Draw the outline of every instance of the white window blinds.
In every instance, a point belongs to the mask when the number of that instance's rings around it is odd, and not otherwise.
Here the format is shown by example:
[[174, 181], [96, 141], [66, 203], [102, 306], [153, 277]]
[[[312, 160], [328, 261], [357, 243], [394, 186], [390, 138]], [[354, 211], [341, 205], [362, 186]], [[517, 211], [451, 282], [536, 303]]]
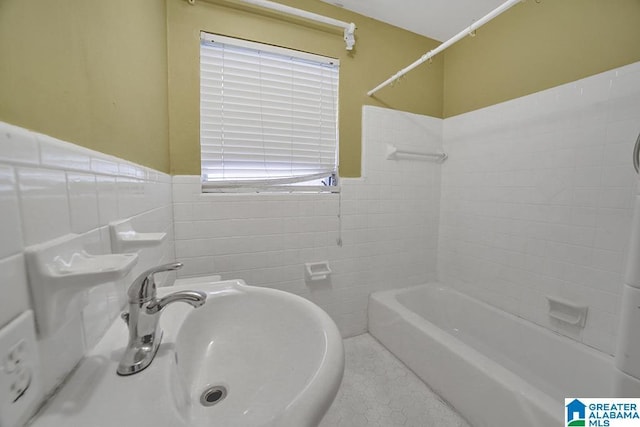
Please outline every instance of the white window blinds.
[[[200, 55], [201, 67], [200, 124], [201, 160], [203, 187], [254, 187], [298, 183], [335, 177], [337, 161], [337, 104], [339, 65], [337, 60], [280, 48], [202, 33]], [[335, 178], [324, 182], [335, 183]]]

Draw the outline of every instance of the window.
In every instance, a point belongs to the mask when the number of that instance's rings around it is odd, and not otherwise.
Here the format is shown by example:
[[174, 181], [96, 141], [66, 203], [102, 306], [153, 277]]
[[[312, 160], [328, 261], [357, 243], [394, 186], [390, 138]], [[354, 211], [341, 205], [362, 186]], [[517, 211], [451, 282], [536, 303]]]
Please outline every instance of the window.
[[338, 60], [287, 49], [209, 34], [201, 32], [200, 63], [200, 133], [203, 191], [290, 190], [313, 190], [336, 191], [337, 169], [337, 113], [339, 64]]

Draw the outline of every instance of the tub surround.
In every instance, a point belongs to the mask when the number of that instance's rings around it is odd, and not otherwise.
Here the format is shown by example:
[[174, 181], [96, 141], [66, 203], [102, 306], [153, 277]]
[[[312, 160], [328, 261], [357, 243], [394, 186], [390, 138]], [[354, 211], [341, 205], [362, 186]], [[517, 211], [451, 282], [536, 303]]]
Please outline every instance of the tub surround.
[[[444, 148], [450, 157], [442, 168], [442, 189], [438, 258], [438, 280], [471, 296], [613, 355], [623, 279], [625, 255], [627, 251], [636, 181], [631, 158], [634, 143], [640, 131], [640, 62], [531, 95], [444, 120]], [[584, 329], [563, 324], [548, 317], [547, 294], [589, 307]]]
[[[632, 384], [640, 384], [640, 344], [637, 339], [637, 330], [640, 319], [639, 309], [640, 305], [640, 267], [637, 262], [640, 254], [640, 194], [636, 194], [635, 198], [631, 231], [629, 237], [629, 249], [625, 266], [624, 283], [622, 287], [622, 299], [615, 353], [615, 363], [617, 370], [615, 389], [618, 396], [633, 397], [640, 394], [640, 385], [632, 389]], [[640, 145], [640, 134], [636, 143]], [[634, 159], [634, 167], [636, 167], [636, 159]], [[634, 147], [634, 155], [637, 147]]]

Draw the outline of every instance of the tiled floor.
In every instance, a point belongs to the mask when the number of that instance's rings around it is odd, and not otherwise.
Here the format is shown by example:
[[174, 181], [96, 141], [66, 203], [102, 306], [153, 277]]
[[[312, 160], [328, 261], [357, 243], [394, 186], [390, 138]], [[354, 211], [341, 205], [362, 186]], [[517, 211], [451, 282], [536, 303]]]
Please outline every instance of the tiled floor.
[[343, 382], [334, 402], [319, 427], [470, 427], [466, 421], [432, 391], [414, 374], [368, 333], [344, 340], [346, 359], [346, 364]]

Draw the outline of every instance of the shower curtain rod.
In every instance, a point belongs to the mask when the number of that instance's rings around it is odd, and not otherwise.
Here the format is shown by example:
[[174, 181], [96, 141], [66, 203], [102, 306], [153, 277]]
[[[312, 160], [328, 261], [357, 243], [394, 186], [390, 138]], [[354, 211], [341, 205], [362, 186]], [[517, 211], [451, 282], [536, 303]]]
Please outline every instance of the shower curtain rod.
[[[325, 16], [292, 7], [282, 4], [267, 0], [238, 0], [242, 3], [245, 3], [290, 15], [337, 27], [344, 29], [344, 40], [346, 44], [346, 50], [352, 51], [355, 44], [355, 37], [354, 35], [356, 26], [353, 22], [349, 23]], [[187, 0], [190, 5], [195, 4], [195, 0]]]
[[413, 63], [400, 71], [367, 93], [368, 96], [371, 96], [381, 89], [392, 83], [400, 78], [410, 71], [427, 61], [437, 54], [441, 52], [466, 36], [473, 34], [475, 30], [507, 10], [516, 4], [526, 0], [509, 0], [504, 3], [489, 13], [434, 49], [428, 52]]

